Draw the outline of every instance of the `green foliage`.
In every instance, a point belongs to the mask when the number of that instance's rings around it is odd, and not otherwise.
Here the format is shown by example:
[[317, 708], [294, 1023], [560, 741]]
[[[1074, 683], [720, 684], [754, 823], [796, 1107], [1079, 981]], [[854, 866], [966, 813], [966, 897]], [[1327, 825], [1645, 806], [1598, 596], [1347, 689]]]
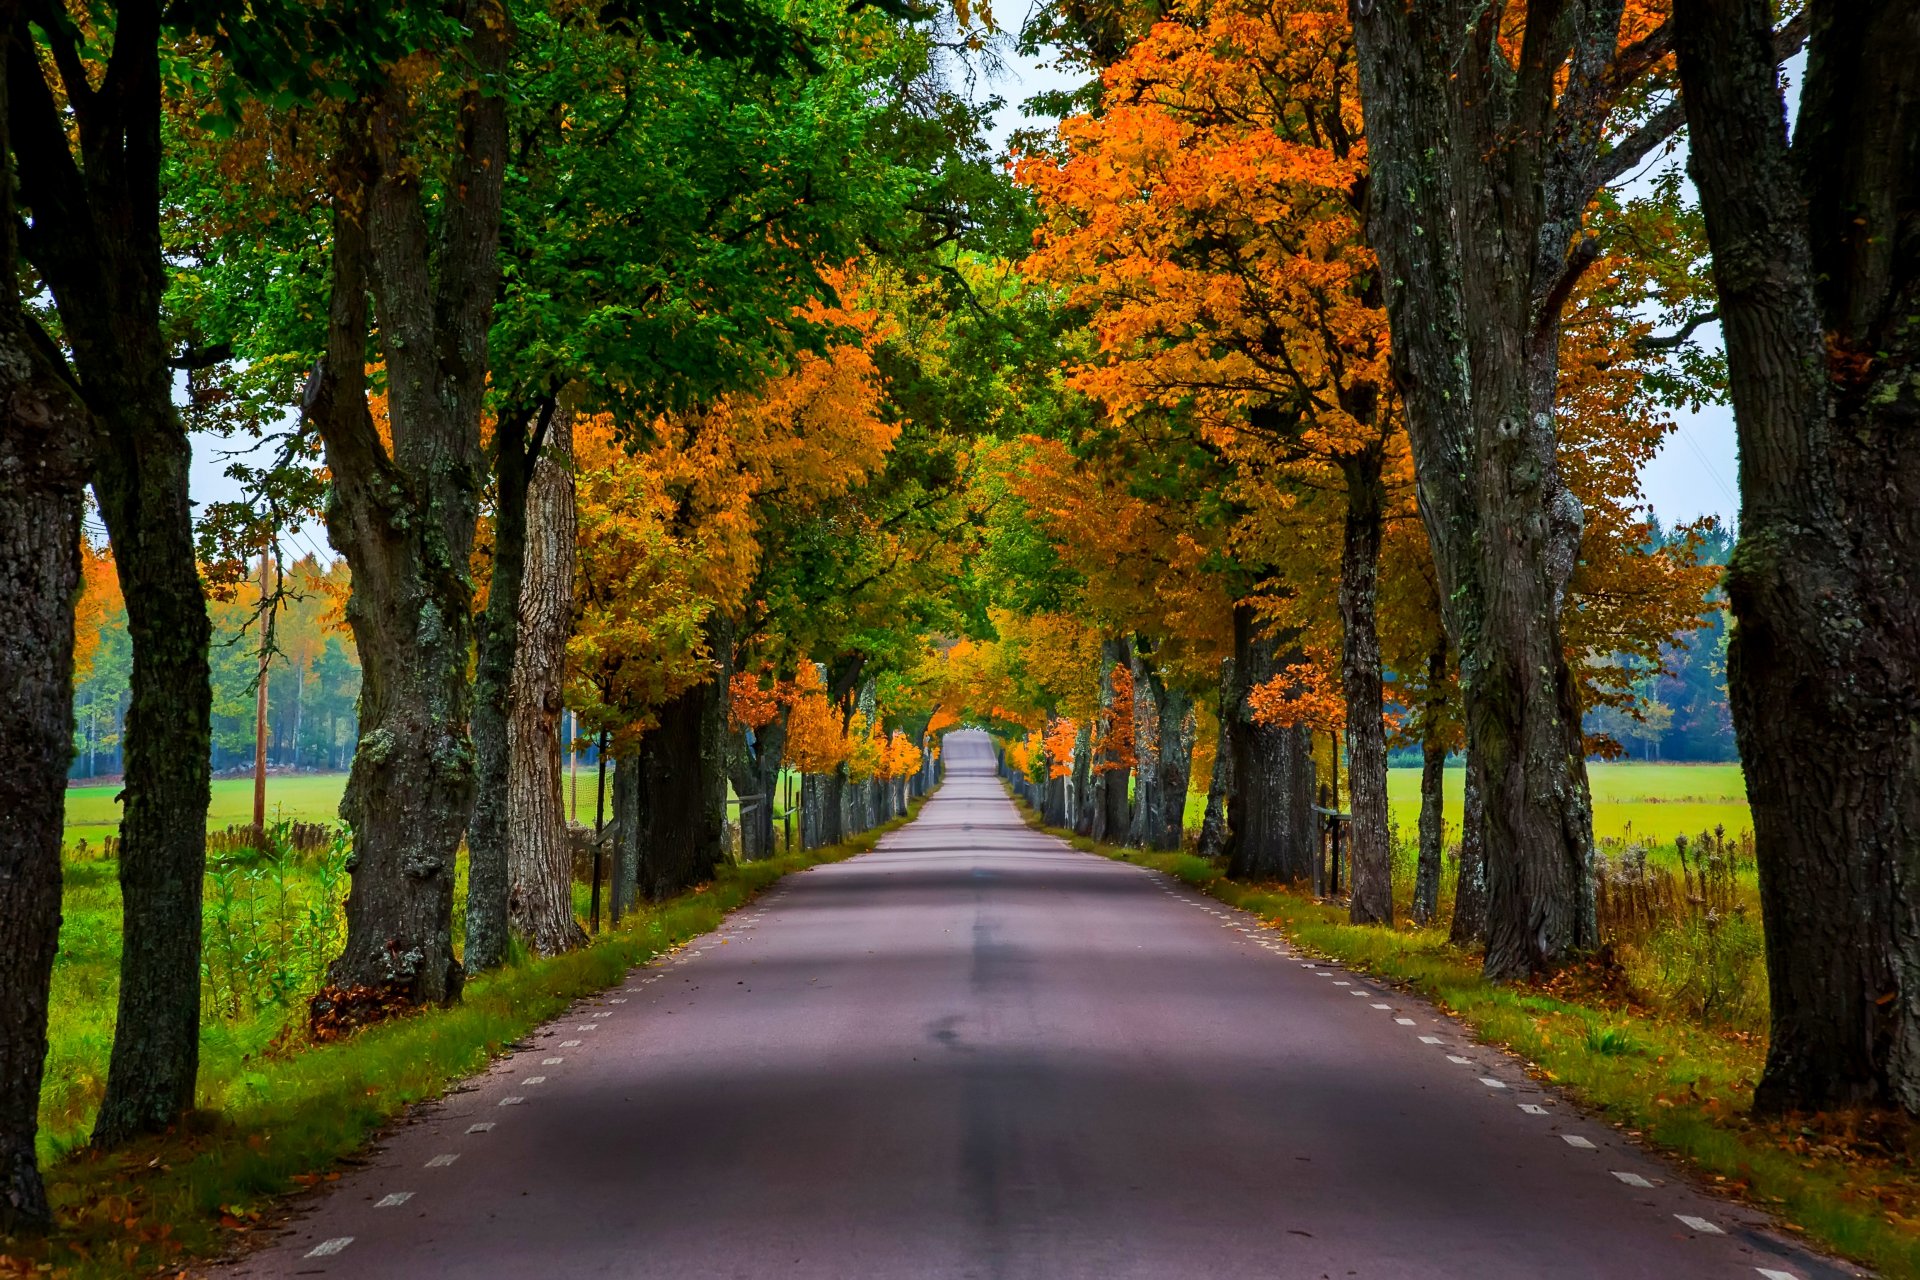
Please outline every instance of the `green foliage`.
[[230, 1020], [271, 1010], [295, 1010], [318, 988], [323, 971], [344, 942], [343, 909], [350, 841], [341, 828], [332, 845], [304, 865], [289, 838], [289, 822], [282, 820], [268, 824], [262, 847], [210, 864], [207, 875], [207, 898], [203, 947], [204, 1011]]

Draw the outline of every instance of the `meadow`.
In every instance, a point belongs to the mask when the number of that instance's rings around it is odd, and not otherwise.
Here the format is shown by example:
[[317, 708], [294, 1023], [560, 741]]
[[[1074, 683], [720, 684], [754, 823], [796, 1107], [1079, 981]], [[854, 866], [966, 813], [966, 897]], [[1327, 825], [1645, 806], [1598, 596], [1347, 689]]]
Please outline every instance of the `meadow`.
[[[1639, 840], [1669, 845], [1679, 835], [1693, 836], [1722, 826], [1731, 836], [1752, 828], [1741, 767], [1737, 764], [1653, 764], [1633, 762], [1601, 762], [1588, 765], [1594, 805], [1595, 836], [1602, 840]], [[1420, 770], [1416, 767], [1390, 769], [1388, 787], [1393, 818], [1405, 840], [1413, 838], [1418, 826]], [[1450, 833], [1457, 833], [1461, 816], [1464, 768], [1448, 768], [1445, 781], [1446, 817]]]

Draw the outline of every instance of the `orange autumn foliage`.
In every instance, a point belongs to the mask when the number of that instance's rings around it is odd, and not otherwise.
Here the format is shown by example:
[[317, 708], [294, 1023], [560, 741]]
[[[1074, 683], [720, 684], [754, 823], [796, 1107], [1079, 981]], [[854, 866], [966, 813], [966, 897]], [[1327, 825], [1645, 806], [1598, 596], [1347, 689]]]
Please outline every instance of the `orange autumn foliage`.
[[646, 728], [651, 708], [712, 678], [715, 667], [708, 640], [714, 616], [738, 618], [762, 563], [761, 533], [770, 512], [802, 513], [820, 510], [864, 484], [883, 467], [900, 429], [883, 413], [884, 385], [870, 349], [877, 323], [872, 314], [815, 304], [811, 318], [852, 328], [864, 341], [833, 346], [824, 354], [798, 353], [785, 371], [750, 393], [729, 396], [702, 410], [660, 416], [638, 437], [603, 414], [583, 418], [575, 428], [579, 559], [576, 624], [568, 647], [571, 703], [625, 737], [617, 750]]
[[1341, 733], [1346, 726], [1346, 701], [1338, 679], [1338, 664], [1331, 653], [1309, 654], [1309, 660], [1288, 665], [1272, 678], [1248, 691], [1248, 704], [1255, 722], [1270, 725], [1304, 726], [1317, 731]]
[[784, 753], [786, 761], [803, 774], [830, 774], [849, 757], [851, 747], [841, 717], [826, 695], [824, 683], [816, 664], [802, 663], [792, 683]]
[[1068, 777], [1072, 771], [1073, 752], [1078, 731], [1078, 725], [1072, 718], [1056, 717], [1049, 722], [1044, 732], [1043, 744], [1049, 763], [1049, 776], [1055, 778]]
[[83, 680], [92, 673], [94, 661], [101, 643], [103, 630], [111, 616], [124, 606], [117, 571], [110, 548], [105, 545], [96, 546], [91, 539], [83, 536], [80, 543], [81, 565], [81, 588], [74, 605], [74, 679]]

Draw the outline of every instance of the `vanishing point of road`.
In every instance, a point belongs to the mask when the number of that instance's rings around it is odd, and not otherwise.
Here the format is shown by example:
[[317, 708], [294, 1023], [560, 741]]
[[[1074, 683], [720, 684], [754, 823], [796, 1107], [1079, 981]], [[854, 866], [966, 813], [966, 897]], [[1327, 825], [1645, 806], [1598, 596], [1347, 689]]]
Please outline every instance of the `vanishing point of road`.
[[915, 820], [864, 856], [791, 876], [719, 928], [539, 1030], [486, 1074], [405, 1124], [234, 1275], [479, 1280], [486, 1277], [831, 1278], [1231, 1277], [1506, 1280], [1661, 1277], [1825, 1280], [1858, 1274], [1787, 1241], [1759, 1213], [1706, 1193], [1610, 1127], [1583, 1115], [1423, 1002], [1295, 953], [1284, 937], [1153, 872], [1079, 852], [1023, 824], [998, 782], [984, 734], [949, 734], [947, 780]]

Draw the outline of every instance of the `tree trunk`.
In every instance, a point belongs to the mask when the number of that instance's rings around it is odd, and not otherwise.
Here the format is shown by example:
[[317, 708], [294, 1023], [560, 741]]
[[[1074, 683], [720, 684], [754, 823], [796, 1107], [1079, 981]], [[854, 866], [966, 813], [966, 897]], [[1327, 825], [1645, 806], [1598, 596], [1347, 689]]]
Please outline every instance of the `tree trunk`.
[[[38, 1114], [46, 1053], [50, 984], [62, 915], [61, 849], [67, 772], [73, 758], [73, 604], [80, 586], [81, 500], [93, 449], [93, 423], [79, 396], [29, 328], [12, 286], [19, 273], [13, 250], [12, 178], [6, 139], [4, 79], [0, 79], [0, 267], [0, 434], [0, 616], [7, 620], [0, 646], [0, 825], [0, 1002], [0, 1236], [48, 1230], [53, 1221], [36, 1160]], [[0, 32], [0, 42], [16, 37], [10, 29]]]
[[[209, 781], [209, 623], [196, 558], [189, 488], [190, 444], [172, 398], [173, 378], [161, 309], [167, 282], [160, 235], [161, 117], [160, 10], [137, 3], [116, 8], [111, 73], [96, 87], [84, 113], [59, 102], [42, 75], [53, 73], [53, 61], [37, 57], [17, 11], [9, 9], [8, 126], [22, 213], [31, 213], [21, 244], [55, 302], [81, 394], [99, 420], [92, 479], [125, 597], [132, 650], [131, 694], [121, 744], [123, 781], [119, 871], [123, 903], [123, 941], [115, 1037], [94, 1142], [103, 1147], [169, 1124], [193, 1104], [198, 1059], [201, 910]], [[32, 365], [7, 376], [30, 382]], [[21, 225], [9, 200], [10, 224]]]
[[1457, 870], [1454, 912], [1450, 927], [1450, 943], [1464, 947], [1484, 946], [1487, 934], [1488, 887], [1486, 869], [1485, 791], [1480, 762], [1469, 730], [1464, 787], [1463, 822], [1459, 865]]
[[1121, 842], [1126, 838], [1130, 824], [1128, 786], [1130, 767], [1106, 742], [1113, 734], [1119, 716], [1115, 709], [1116, 695], [1112, 674], [1115, 668], [1130, 666], [1129, 644], [1124, 638], [1104, 640], [1102, 650], [1100, 732], [1102, 744], [1096, 753], [1094, 765], [1097, 797], [1092, 836], [1095, 841]]
[[466, 915], [465, 969], [470, 975], [494, 968], [506, 959], [511, 878], [508, 803], [510, 780], [509, 728], [526, 558], [529, 485], [542, 432], [554, 410], [549, 400], [535, 428], [535, 410], [500, 414], [494, 428], [495, 497], [492, 560], [488, 599], [477, 628], [472, 729], [476, 769], [475, 801], [468, 826], [469, 886]]
[[643, 827], [639, 760], [630, 752], [614, 759], [611, 804], [614, 833], [611, 839], [612, 855], [612, 874], [610, 915], [615, 925], [634, 908], [638, 890], [640, 840]]
[[799, 818], [801, 847], [809, 850], [820, 847], [819, 789], [816, 775], [802, 773], [800, 783], [800, 811]]
[[[1558, 616], [1578, 552], [1583, 514], [1560, 474], [1554, 418], [1561, 308], [1598, 246], [1572, 247], [1601, 176], [1598, 124], [1555, 115], [1604, 98], [1618, 40], [1619, 6], [1540, 38], [1541, 55], [1513, 69], [1496, 47], [1494, 24], [1457, 21], [1451, 8], [1378, 3], [1359, 10], [1355, 28], [1371, 170], [1368, 230], [1386, 288], [1394, 361], [1448, 628], [1459, 648], [1463, 706], [1482, 766], [1488, 940], [1484, 972], [1496, 980], [1525, 978], [1554, 967], [1593, 943], [1591, 810], [1577, 686], [1566, 662]], [[1556, 80], [1570, 65], [1572, 78], [1556, 93]], [[1572, 42], [1564, 58], [1551, 43]]]
[[1046, 778], [1042, 819], [1046, 825], [1057, 828], [1066, 825], [1067, 777], [1065, 773], [1056, 776], [1055, 763], [1050, 754], [1045, 757]]
[[1133, 744], [1135, 763], [1133, 806], [1126, 841], [1133, 847], [1148, 848], [1164, 825], [1165, 800], [1160, 773], [1162, 718], [1165, 690], [1160, 675], [1151, 661], [1152, 646], [1137, 636], [1131, 645], [1130, 664], [1133, 681]]
[[764, 833], [762, 824], [755, 813], [755, 802], [748, 797], [754, 796], [758, 778], [753, 740], [754, 732], [743, 725], [731, 725], [727, 737], [727, 769], [729, 782], [739, 803], [741, 854], [742, 861], [756, 861], [768, 856], [763, 840]]
[[1741, 455], [1741, 525], [1726, 584], [1736, 624], [1728, 653], [1730, 699], [1753, 815], [1770, 982], [1771, 1040], [1754, 1106], [1763, 1113], [1827, 1107], [1896, 1106], [1920, 1114], [1920, 595], [1920, 369], [1920, 149], [1920, 17], [1910, 3], [1815, 4], [1796, 135], [1789, 149], [1768, 5], [1736, 0], [1683, 0], [1675, 6], [1676, 45], [1690, 131], [1691, 162], [1712, 246]]
[[1418, 858], [1411, 913], [1415, 924], [1428, 925], [1437, 917], [1445, 831], [1444, 818], [1444, 770], [1447, 753], [1442, 718], [1448, 647], [1443, 633], [1438, 635], [1428, 658], [1426, 703], [1422, 710], [1421, 741], [1422, 755], [1421, 804], [1418, 821]]
[[1198, 852], [1201, 857], [1214, 858], [1224, 852], [1228, 836], [1227, 809], [1233, 786], [1233, 751], [1231, 727], [1233, 716], [1235, 682], [1231, 657], [1222, 661], [1216, 747], [1204, 816], [1198, 840]]
[[1314, 770], [1310, 732], [1303, 726], [1262, 725], [1253, 720], [1248, 700], [1250, 690], [1278, 674], [1282, 666], [1274, 639], [1260, 635], [1250, 605], [1234, 607], [1234, 664], [1236, 684], [1232, 708], [1233, 788], [1228, 805], [1227, 872], [1234, 879], [1298, 883], [1309, 878], [1318, 844], [1313, 812]]
[[[508, 20], [492, 0], [472, 0], [462, 8], [471, 81], [452, 117], [461, 121], [447, 184], [465, 197], [447, 204], [432, 230], [415, 147], [428, 141], [406, 86], [386, 78], [344, 114], [336, 168], [332, 296], [327, 349], [307, 386], [302, 413], [320, 431], [333, 481], [326, 517], [330, 536], [353, 568], [347, 615], [363, 662], [358, 745], [340, 811], [354, 831], [345, 948], [327, 972], [330, 987], [378, 991], [381, 1005], [448, 1002], [458, 997], [463, 974], [452, 948], [451, 914], [456, 852], [472, 808], [475, 783], [468, 665], [472, 620], [469, 575], [480, 471], [479, 426], [487, 373], [487, 341], [498, 275], [497, 247], [506, 133], [506, 99], [492, 87], [507, 62]], [[373, 299], [388, 385], [389, 446], [373, 426], [366, 388], [369, 288]]]
[[1189, 785], [1195, 733], [1195, 720], [1191, 696], [1178, 686], [1166, 686], [1161, 701], [1162, 736], [1159, 746], [1159, 811], [1154, 825], [1149, 832], [1149, 846], [1157, 850], [1174, 851], [1183, 847], [1185, 806]]
[[1392, 923], [1393, 911], [1382, 660], [1376, 622], [1379, 562], [1386, 496], [1382, 478], [1382, 450], [1378, 447], [1342, 458], [1347, 500], [1339, 592], [1343, 631], [1342, 675], [1348, 748], [1351, 822], [1349, 911], [1352, 923]]
[[[729, 734], [729, 773], [736, 796], [743, 799], [741, 810], [742, 858], [749, 861], [772, 857], [776, 852], [774, 833], [774, 805], [782, 765], [787, 712], [783, 709], [766, 724], [754, 730], [737, 729]], [[761, 798], [750, 805], [743, 798], [756, 795]]]
[[509, 702], [509, 753], [508, 836], [511, 926], [537, 955], [553, 955], [585, 945], [587, 938], [574, 914], [572, 898], [573, 871], [564, 806], [560, 733], [565, 646], [572, 624], [575, 533], [571, 416], [564, 411], [553, 416], [527, 497], [527, 543], [517, 625], [518, 637]]
[[656, 710], [657, 725], [642, 739], [640, 757], [643, 819], [640, 843], [640, 892], [648, 901], [660, 901], [711, 880], [723, 856], [725, 827], [725, 675], [720, 675], [678, 696]]
[[1091, 768], [1092, 736], [1090, 724], [1083, 722], [1077, 728], [1074, 745], [1069, 810], [1069, 823], [1077, 834], [1086, 835], [1091, 831], [1093, 809], [1092, 796], [1093, 789]]

